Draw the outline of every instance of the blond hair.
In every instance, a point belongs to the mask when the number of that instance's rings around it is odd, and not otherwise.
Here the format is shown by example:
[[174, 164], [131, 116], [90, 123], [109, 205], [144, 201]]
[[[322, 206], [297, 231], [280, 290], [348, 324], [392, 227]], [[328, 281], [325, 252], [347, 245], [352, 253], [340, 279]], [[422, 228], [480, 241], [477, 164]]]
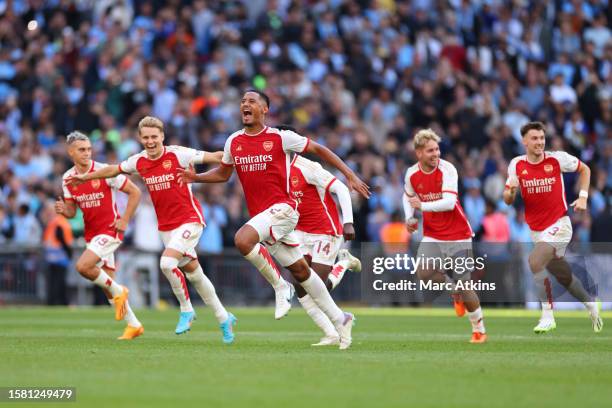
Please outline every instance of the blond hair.
[[414, 137], [413, 142], [414, 150], [422, 148], [430, 141], [434, 141], [438, 144], [442, 139], [430, 128], [426, 128], [428, 129], [423, 129], [417, 132]]
[[146, 116], [140, 120], [138, 124], [138, 132], [140, 135], [142, 128], [147, 127], [155, 128], [159, 129], [163, 134], [164, 132], [164, 125], [162, 121], [158, 118], [153, 116]]
[[66, 142], [69, 146], [70, 145], [77, 141], [89, 141], [89, 138], [83, 133], [79, 131], [74, 131], [70, 133], [69, 133], [66, 138]]

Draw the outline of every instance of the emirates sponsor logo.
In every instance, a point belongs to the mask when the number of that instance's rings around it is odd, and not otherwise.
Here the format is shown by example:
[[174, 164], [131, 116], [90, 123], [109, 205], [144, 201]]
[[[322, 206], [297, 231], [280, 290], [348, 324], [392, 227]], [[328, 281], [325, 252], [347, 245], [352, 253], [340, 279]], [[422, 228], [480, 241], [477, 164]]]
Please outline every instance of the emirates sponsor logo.
[[175, 177], [174, 174], [163, 174], [165, 175], [157, 176], [145, 177], [144, 180], [147, 185], [149, 185], [167, 182], [174, 181]]
[[75, 197], [76, 201], [79, 202], [90, 201], [99, 200], [104, 198], [104, 193], [102, 192], [95, 192], [97, 193], [84, 194], [76, 196]]
[[553, 166], [549, 164], [548, 164], [544, 166], [544, 171], [547, 173], [552, 173], [553, 170]]
[[101, 201], [105, 196], [103, 192], [95, 192], [97, 193], [84, 194], [75, 196], [76, 201], [77, 201], [80, 208], [84, 210], [85, 209], [100, 207], [101, 205]]
[[265, 141], [264, 140], [263, 145], [264, 150], [268, 152], [272, 150], [274, 143], [273, 141]]
[[167, 160], [163, 161], [162, 165], [165, 170], [169, 170], [171, 168], [172, 164], [171, 160]]
[[538, 187], [551, 186], [555, 184], [556, 182], [556, 178], [554, 177], [549, 177], [545, 178], [536, 178], [529, 180], [522, 179], [522, 181], [523, 187], [527, 188], [532, 187]]
[[99, 189], [100, 187], [100, 180], [96, 179], [91, 181], [91, 186], [95, 189]]
[[246, 156], [236, 156], [234, 157], [235, 163], [236, 165], [247, 164], [265, 163], [274, 161], [272, 155], [248, 155]]
[[143, 178], [150, 192], [151, 191], [156, 191], [167, 190], [171, 188], [171, 182], [175, 180], [174, 174], [162, 174], [164, 175], [157, 176], [145, 177]]
[[419, 194], [421, 201], [426, 201], [424, 202], [430, 201], [434, 201], [439, 200], [443, 198], [443, 196], [442, 192], [436, 193], [435, 193], [431, 192], [433, 193]]
[[291, 176], [291, 183], [293, 187], [297, 187], [299, 183], [299, 180], [297, 176], [293, 176], [292, 178]]

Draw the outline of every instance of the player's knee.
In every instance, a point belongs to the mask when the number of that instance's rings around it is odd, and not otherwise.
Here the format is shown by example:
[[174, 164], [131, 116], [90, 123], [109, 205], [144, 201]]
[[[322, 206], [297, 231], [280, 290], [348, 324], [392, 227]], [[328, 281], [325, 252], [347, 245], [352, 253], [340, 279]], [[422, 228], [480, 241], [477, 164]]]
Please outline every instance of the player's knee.
[[[307, 264], [305, 263], [302, 265], [298, 265], [294, 268], [291, 271], [291, 272], [293, 276], [298, 282], [302, 282], [308, 279], [310, 275], [311, 271]], [[316, 273], [313, 270], [312, 273]]]
[[85, 277], [87, 277], [91, 274], [92, 270], [95, 265], [91, 265], [91, 263], [81, 259], [79, 259], [76, 264], [75, 267], [78, 273]]
[[539, 256], [537, 256], [533, 254], [532, 253], [529, 257], [528, 261], [530, 269], [533, 272], [531, 273], [535, 273], [539, 272], [544, 269], [544, 266]]
[[251, 242], [245, 234], [240, 233], [240, 231], [235, 234], [234, 241], [236, 248], [240, 251], [242, 255], [248, 255], [255, 245], [255, 243]]
[[174, 269], [178, 267], [178, 260], [174, 258], [165, 256], [160, 257], [160, 269], [164, 272], [170, 272]]

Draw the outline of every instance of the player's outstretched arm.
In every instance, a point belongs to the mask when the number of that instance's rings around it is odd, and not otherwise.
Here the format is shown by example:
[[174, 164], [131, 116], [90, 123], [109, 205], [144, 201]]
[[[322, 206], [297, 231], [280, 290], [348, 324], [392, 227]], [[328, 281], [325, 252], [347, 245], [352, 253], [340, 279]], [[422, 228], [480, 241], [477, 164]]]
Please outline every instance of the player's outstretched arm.
[[103, 179], [115, 177], [121, 173], [118, 165], [108, 165], [96, 171], [90, 173], [82, 174], [77, 174], [71, 175], [66, 178], [66, 183], [69, 184], [77, 185], [81, 184], [86, 181], [96, 179]]
[[76, 214], [76, 204], [72, 201], [66, 202], [62, 196], [59, 196], [55, 203], [55, 212], [68, 218], [73, 218]]
[[209, 152], [204, 151], [204, 158], [203, 163], [208, 164], [220, 164], [223, 156], [223, 151]]
[[328, 148], [313, 141], [311, 141], [308, 145], [306, 152], [314, 154], [320, 157], [322, 160], [331, 165], [343, 173], [347, 180], [350, 189], [355, 190], [366, 198], [370, 198], [369, 186], [358, 177], [339, 157]]
[[191, 159], [190, 165], [197, 164], [220, 164], [223, 156], [223, 151], [210, 152], [206, 151], [198, 151], [196, 155]]
[[194, 170], [190, 169], [177, 169], [180, 183], [218, 183], [227, 182], [233, 173], [233, 166], [225, 165], [221, 165], [204, 173], [196, 174]]
[[345, 240], [348, 241], [355, 239], [355, 232], [353, 222], [353, 213], [350, 192], [347, 186], [339, 180], [335, 179], [329, 188], [329, 191], [337, 196], [341, 208], [343, 227], [343, 235]]
[[590, 185], [590, 181], [591, 173], [590, 168], [585, 164], [581, 162], [578, 172], [579, 174], [579, 178], [578, 182], [580, 190], [578, 199], [575, 200], [571, 205], [575, 211], [585, 211], [587, 207], [588, 193]]
[[141, 197], [141, 191], [134, 183], [127, 179], [127, 182], [122, 189], [128, 196], [128, 200], [125, 211], [120, 218], [113, 222], [112, 227], [121, 232], [125, 232], [130, 220], [135, 212]]

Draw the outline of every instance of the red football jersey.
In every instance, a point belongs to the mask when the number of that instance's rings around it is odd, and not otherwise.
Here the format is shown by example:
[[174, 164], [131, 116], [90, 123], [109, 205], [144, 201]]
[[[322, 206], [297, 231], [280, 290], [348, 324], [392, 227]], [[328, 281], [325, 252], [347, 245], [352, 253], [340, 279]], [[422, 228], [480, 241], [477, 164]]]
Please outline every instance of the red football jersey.
[[581, 164], [579, 159], [565, 152], [557, 151], [555, 152], [545, 152], [543, 160], [536, 164], [530, 163], [525, 155], [514, 158], [509, 165], [507, 187], [512, 179], [518, 180], [521, 192], [525, 205], [525, 218], [527, 223], [532, 231], [543, 231], [567, 213], [567, 206], [562, 172], [577, 172]]
[[230, 135], [225, 144], [222, 164], [228, 166], [234, 166], [243, 188], [249, 212], [252, 217], [267, 209], [274, 204], [285, 203], [297, 208], [297, 202], [289, 196], [289, 186], [290, 158], [291, 152], [301, 153], [306, 150], [310, 140], [291, 131], [267, 127], [255, 135], [250, 135], [241, 130]]
[[290, 177], [290, 186], [291, 194], [298, 202], [299, 219], [296, 229], [307, 233], [340, 236], [343, 230], [336, 204], [330, 192], [330, 188], [337, 179], [330, 173], [317, 163], [296, 154], [291, 166]]
[[[111, 224], [120, 217], [116, 205], [115, 193], [124, 187], [128, 180], [123, 174], [113, 178], [90, 180], [77, 186], [73, 185], [67, 185], [65, 180], [68, 176], [77, 174], [76, 167], [73, 167], [63, 174], [63, 189], [65, 201], [74, 201], [83, 213], [84, 219], [84, 230], [86, 243], [97, 235], [104, 234], [123, 239], [122, 234], [118, 235], [115, 229], [111, 227]], [[107, 166], [107, 164], [98, 163], [92, 160], [90, 168], [88, 172], [92, 172]]]
[[[444, 193], [458, 194], [458, 177], [456, 169], [450, 162], [440, 159], [437, 167], [430, 173], [423, 172], [418, 163], [412, 166], [407, 170], [405, 178], [405, 190], [408, 195], [412, 195], [416, 193], [422, 202], [428, 202], [441, 200]], [[473, 232], [458, 198], [452, 210], [439, 212], [423, 211], [423, 236], [445, 241], [455, 241], [469, 239], [473, 236]]]
[[[194, 197], [190, 183], [179, 185], [177, 172], [178, 168], [187, 168], [198, 155], [202, 155], [204, 152], [189, 148], [178, 146], [165, 146], [162, 155], [154, 160], [149, 159], [145, 151], [129, 157], [119, 165], [119, 171], [130, 174], [137, 173], [144, 181], [148, 189], [157, 215], [159, 231], [169, 231], [187, 223], [199, 223], [205, 225], [204, 217], [200, 204]], [[201, 162], [201, 157], [196, 160]]]

